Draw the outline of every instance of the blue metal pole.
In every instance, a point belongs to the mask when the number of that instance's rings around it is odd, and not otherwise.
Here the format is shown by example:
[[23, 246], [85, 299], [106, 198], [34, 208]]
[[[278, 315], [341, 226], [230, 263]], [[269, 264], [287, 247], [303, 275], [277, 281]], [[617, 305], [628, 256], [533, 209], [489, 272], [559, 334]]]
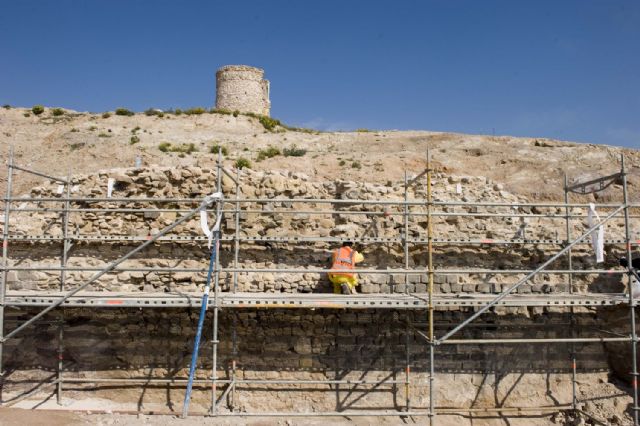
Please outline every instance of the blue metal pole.
[[202, 303], [198, 323], [191, 360], [188, 383], [183, 406], [182, 418], [186, 418], [188, 415], [189, 406], [196, 367], [202, 331], [207, 308], [208, 308], [208, 301], [213, 270], [217, 253], [219, 242], [217, 230], [215, 236], [215, 241], [212, 248], [206, 283], [202, 299]]

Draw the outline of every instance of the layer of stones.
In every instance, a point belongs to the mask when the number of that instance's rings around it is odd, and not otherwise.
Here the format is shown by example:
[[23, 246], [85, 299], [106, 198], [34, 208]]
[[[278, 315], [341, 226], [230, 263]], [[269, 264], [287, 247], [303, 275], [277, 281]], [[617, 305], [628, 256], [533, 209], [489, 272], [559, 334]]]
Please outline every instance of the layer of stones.
[[[428, 407], [428, 351], [423, 339], [409, 325], [426, 332], [423, 313], [410, 311], [370, 310], [363, 311], [307, 310], [226, 310], [221, 313], [217, 372], [220, 379], [230, 379], [232, 360], [236, 361], [236, 379], [294, 379], [298, 380], [343, 379], [376, 381], [384, 378], [404, 381], [407, 358], [412, 372], [410, 388], [413, 406]], [[18, 339], [9, 341], [5, 348], [5, 363], [12, 373], [7, 379], [12, 384], [16, 371], [55, 371], [57, 366], [59, 321], [65, 319], [63, 357], [66, 378], [143, 377], [186, 377], [198, 314], [195, 310], [171, 309], [119, 310], [69, 309], [51, 316]], [[438, 405], [447, 406], [494, 406], [496, 397], [505, 405], [549, 405], [570, 400], [570, 346], [565, 344], [548, 345], [445, 345], [437, 348], [436, 364]], [[571, 335], [570, 319], [566, 312], [530, 309], [515, 315], [489, 315], [459, 336], [470, 338], [516, 338], [567, 337]], [[240, 385], [236, 408], [258, 411], [263, 392], [268, 392], [270, 398], [263, 407], [288, 409], [292, 411], [319, 410], [336, 410], [335, 386], [309, 385], [295, 393], [278, 391], [281, 387], [272, 385], [249, 389]], [[575, 347], [581, 383], [605, 378], [609, 369], [608, 356], [601, 344], [582, 344]], [[395, 398], [398, 405], [404, 404], [404, 386], [383, 385], [355, 407], [388, 407], [389, 400]], [[585, 310], [573, 316], [574, 327], [586, 336], [594, 333], [590, 329], [601, 325], [600, 319]], [[464, 319], [466, 312], [436, 312], [435, 319], [438, 334]], [[198, 377], [204, 379], [211, 374], [211, 346], [203, 344], [199, 360]], [[12, 312], [8, 316], [8, 326], [12, 327], [34, 315], [36, 311]], [[203, 341], [211, 341], [211, 327], [205, 327]], [[234, 352], [232, 332], [235, 321], [237, 347]], [[296, 406], [286, 407], [293, 398]], [[211, 324], [210, 312], [205, 322]], [[357, 387], [356, 394], [367, 387]]]
[[[68, 267], [99, 268], [125, 254], [141, 242], [72, 240], [75, 236], [98, 238], [110, 236], [149, 237], [173, 222], [216, 188], [216, 171], [193, 167], [179, 169], [161, 168], [117, 170], [72, 178], [71, 197], [106, 198], [108, 179], [115, 179], [112, 198], [193, 198], [195, 202], [184, 204], [173, 203], [73, 202], [70, 209], [127, 208], [128, 212], [71, 211], [68, 218], [69, 235], [73, 243], [68, 260]], [[565, 240], [565, 218], [520, 217], [516, 218], [457, 216], [453, 213], [566, 214], [562, 208], [511, 207], [511, 203], [532, 201], [506, 192], [500, 185], [481, 177], [461, 177], [436, 174], [432, 188], [434, 201], [504, 203], [508, 206], [487, 207], [467, 206], [438, 206], [434, 211], [448, 216], [433, 216], [434, 238], [442, 240]], [[404, 234], [404, 208], [392, 205], [305, 203], [293, 201], [242, 204], [237, 235], [241, 237], [337, 237], [343, 239], [362, 237], [401, 238]], [[133, 268], [172, 268], [172, 271], [125, 271], [107, 275], [89, 290], [168, 292], [193, 292], [203, 289], [209, 257], [206, 242], [189, 240], [159, 242], [121, 266]], [[262, 172], [242, 170], [237, 197], [268, 199], [294, 198], [399, 201], [405, 198], [402, 182], [388, 182], [384, 185], [345, 181], [312, 182], [305, 174], [274, 171]], [[489, 244], [435, 243], [433, 256], [435, 269], [533, 269], [560, 249], [561, 245], [543, 243]], [[328, 259], [335, 243], [241, 242], [239, 253], [239, 268], [329, 268]], [[277, 274], [269, 272], [240, 273], [236, 274], [222, 272], [221, 289], [248, 292], [331, 292], [326, 275], [314, 272]], [[13, 207], [10, 218], [10, 235], [62, 237], [64, 216], [59, 212], [42, 211], [34, 212], [29, 209], [62, 208], [63, 202], [17, 203]], [[435, 292], [446, 293], [499, 292], [525, 274], [477, 274], [435, 274]], [[59, 267], [62, 244], [58, 241], [12, 241], [9, 248], [9, 264], [24, 267]], [[364, 293], [426, 292], [428, 275], [422, 273], [404, 274], [362, 274], [360, 290]], [[365, 256], [364, 269], [404, 268], [403, 243], [367, 242], [357, 247]], [[59, 290], [60, 271], [35, 271], [11, 271], [8, 276], [9, 289]], [[575, 292], [620, 292], [624, 289], [622, 275], [577, 275], [573, 280]], [[623, 245], [608, 245], [606, 264], [597, 265], [590, 244], [576, 246], [572, 255], [574, 269], [610, 268], [622, 253]], [[226, 203], [223, 224], [223, 238], [220, 258], [222, 267], [233, 267], [235, 227], [234, 204]], [[541, 274], [518, 290], [524, 293], [548, 293], [569, 291], [567, 275]], [[407, 226], [409, 239], [427, 239], [426, 206], [411, 206]], [[408, 268], [420, 270], [426, 269], [427, 247], [424, 243], [409, 243]], [[168, 235], [176, 237], [203, 237], [198, 215]], [[48, 198], [64, 197], [64, 190], [57, 183], [50, 182], [34, 189], [26, 196]], [[606, 224], [606, 239], [624, 239], [624, 224], [621, 217]], [[71, 288], [80, 284], [95, 272], [75, 271], [66, 274], [66, 287]], [[421, 180], [407, 190], [408, 200], [426, 199], [425, 181]], [[587, 230], [586, 217], [571, 219], [570, 232], [575, 237]], [[236, 198], [236, 187], [232, 180], [223, 174], [221, 182], [228, 201]], [[567, 269], [566, 257], [551, 265], [549, 269]], [[573, 208], [569, 214], [585, 216], [585, 209]], [[200, 269], [200, 273], [180, 272], [184, 268]], [[638, 220], [633, 218], [632, 228], [637, 229]], [[330, 209], [341, 213], [321, 213]], [[135, 210], [140, 208], [153, 209], [145, 212]]]

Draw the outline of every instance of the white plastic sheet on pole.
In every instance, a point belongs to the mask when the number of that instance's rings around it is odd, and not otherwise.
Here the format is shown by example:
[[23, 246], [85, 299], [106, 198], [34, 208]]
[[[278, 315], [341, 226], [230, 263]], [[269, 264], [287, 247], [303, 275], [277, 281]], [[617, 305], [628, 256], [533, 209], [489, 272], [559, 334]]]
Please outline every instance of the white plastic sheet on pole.
[[[596, 257], [596, 263], [600, 263], [604, 262], [604, 227], [605, 226], [601, 225], [591, 233], [592, 246], [594, 250]], [[600, 218], [595, 209], [595, 205], [592, 203], [589, 204], [588, 219], [588, 224], [589, 228], [593, 227], [596, 223], [600, 222]]]
[[115, 179], [113, 178], [109, 178], [107, 184], [107, 198], [111, 198], [115, 182]]

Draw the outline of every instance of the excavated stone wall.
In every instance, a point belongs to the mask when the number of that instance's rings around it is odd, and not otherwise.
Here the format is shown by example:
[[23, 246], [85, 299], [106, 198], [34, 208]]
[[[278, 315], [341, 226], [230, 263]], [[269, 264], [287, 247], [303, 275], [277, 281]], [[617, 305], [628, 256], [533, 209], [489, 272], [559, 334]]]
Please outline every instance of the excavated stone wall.
[[[433, 187], [435, 201], [507, 203], [507, 206], [484, 207], [470, 206], [438, 206], [433, 214], [435, 269], [491, 269], [500, 270], [533, 269], [560, 249], [565, 238], [565, 218], [520, 217], [508, 218], [492, 216], [498, 213], [563, 215], [564, 211], [556, 208], [510, 207], [510, 203], [530, 201], [504, 191], [499, 185], [478, 177], [455, 177], [438, 174]], [[303, 242], [287, 244], [277, 237], [331, 237], [351, 239], [363, 236], [382, 239], [361, 244], [357, 247], [365, 256], [364, 269], [402, 268], [405, 264], [401, 239], [405, 228], [402, 207], [392, 205], [307, 203], [291, 201], [264, 202], [241, 205], [238, 235], [242, 238], [271, 238], [271, 241], [243, 241], [240, 245], [239, 268], [327, 268], [330, 251], [339, 243]], [[75, 242], [67, 260], [70, 267], [101, 267], [114, 260], [197, 205], [198, 201], [215, 190], [216, 172], [195, 167], [181, 169], [130, 169], [73, 178], [72, 197], [106, 197], [108, 178], [116, 179], [113, 198], [197, 198], [192, 204], [169, 203], [73, 202], [70, 209], [122, 208], [125, 212], [72, 211], [69, 216], [69, 233]], [[105, 276], [91, 290], [134, 291], [197, 291], [203, 288], [208, 257], [199, 220], [196, 216], [168, 235], [188, 239], [159, 242], [122, 266], [136, 268], [171, 268], [175, 271], [122, 272]], [[317, 183], [300, 173], [245, 171], [241, 178], [238, 197], [271, 199], [296, 198], [355, 200], [402, 200], [405, 192], [399, 182], [389, 182], [385, 185], [340, 181]], [[63, 217], [59, 212], [29, 211], [35, 208], [63, 207], [63, 203], [40, 203], [36, 205], [24, 202], [17, 205], [10, 216], [10, 234], [24, 239], [11, 242], [10, 265], [33, 267], [59, 264]], [[330, 288], [326, 276], [316, 273], [258, 273], [239, 273], [237, 290], [248, 292], [325, 292]], [[500, 273], [435, 274], [436, 293], [497, 293], [525, 274]], [[426, 234], [427, 222], [425, 206], [411, 206], [407, 225], [409, 239], [417, 239], [409, 246], [409, 268], [425, 270], [427, 255]], [[8, 276], [9, 289], [58, 290], [60, 281], [59, 271], [12, 271]], [[361, 292], [368, 293], [405, 292], [405, 274], [368, 274], [361, 277]], [[622, 275], [579, 275], [574, 278], [574, 291], [619, 292], [623, 290]], [[622, 245], [608, 245], [605, 265], [596, 265], [591, 246], [586, 242], [573, 249], [573, 269], [612, 267], [622, 252]], [[525, 293], [568, 292], [568, 276], [559, 274], [540, 274], [518, 290]], [[233, 267], [235, 224], [232, 204], [225, 204], [221, 258], [222, 267]], [[570, 228], [573, 237], [587, 230], [585, 209], [574, 208]], [[58, 184], [50, 183], [33, 189], [30, 197], [60, 198]], [[624, 239], [624, 224], [621, 217], [606, 225], [606, 239]], [[410, 292], [425, 292], [427, 283], [427, 274], [408, 274]], [[67, 273], [67, 289], [79, 284], [92, 275], [92, 271]], [[409, 188], [408, 200], [424, 199], [427, 194], [423, 183]], [[235, 199], [235, 184], [224, 175], [221, 184], [228, 200]], [[223, 290], [232, 288], [232, 273], [221, 273]], [[130, 236], [138, 240], [112, 241], [100, 239], [112, 236]], [[567, 269], [567, 262], [563, 257], [549, 269]], [[59, 239], [47, 241], [29, 239], [44, 236]], [[180, 272], [180, 268], [199, 269], [198, 273]], [[491, 243], [516, 239], [515, 245]], [[152, 208], [158, 211], [139, 212], [138, 208]], [[638, 219], [633, 218], [632, 229], [638, 229]], [[484, 213], [487, 217], [472, 217], [471, 213]]]
[[[219, 378], [229, 378], [231, 359], [237, 360], [239, 378], [333, 379], [337, 378], [372, 379], [390, 376], [403, 381], [408, 349], [412, 378], [409, 388], [414, 406], [428, 406], [428, 347], [412, 326], [425, 333], [427, 312], [380, 310], [337, 311], [336, 310], [223, 310], [220, 315]], [[198, 314], [194, 309], [65, 309], [52, 314], [5, 346], [5, 362], [12, 371], [56, 370], [59, 320], [64, 319], [64, 368], [68, 377], [142, 377], [185, 376]], [[583, 385], [604, 379], [618, 359], [602, 344], [504, 345], [443, 345], [436, 348], [437, 398], [441, 406], [546, 405], [571, 401], [570, 353], [575, 350]], [[432, 221], [435, 235], [434, 262], [437, 269], [472, 268], [533, 269], [560, 248], [547, 241], [564, 239], [565, 220], [527, 217], [503, 218], [489, 215], [506, 211], [522, 215], [547, 213], [564, 214], [561, 209], [510, 206], [530, 201], [504, 191], [501, 186], [481, 177], [459, 177], [435, 174], [433, 187], [434, 201], [499, 202], [505, 207], [439, 206]], [[158, 211], [140, 212], [135, 209], [153, 207], [147, 203], [122, 203], [114, 199], [143, 197], [202, 198], [215, 190], [216, 171], [194, 167], [178, 168], [125, 169], [73, 177], [72, 197], [106, 197], [108, 179], [115, 179], [113, 200], [102, 202], [72, 202], [71, 208], [127, 208], [125, 212], [70, 211], [69, 232], [74, 243], [69, 255], [68, 266], [101, 268], [178, 218], [184, 211], [197, 205], [173, 202], [155, 205]], [[277, 201], [243, 205], [238, 233], [247, 238], [290, 236], [351, 238], [358, 237], [401, 238], [404, 228], [403, 209], [394, 205], [379, 206], [352, 202], [327, 204]], [[191, 239], [158, 242], [122, 266], [176, 269], [171, 271], [121, 271], [107, 275], [87, 290], [129, 292], [195, 292], [203, 289], [209, 252], [196, 217], [177, 228], [171, 236]], [[497, 308], [464, 330], [459, 338], [518, 338], [571, 337], [572, 327], [584, 336], [592, 336], [612, 317], [619, 318], [624, 313], [575, 308], [574, 326], [565, 308]], [[349, 181], [314, 182], [302, 173], [241, 171], [239, 198], [296, 198], [355, 200], [404, 200], [404, 189], [398, 181], [379, 185]], [[23, 203], [15, 205], [10, 217], [9, 265], [18, 267], [59, 266], [64, 219], [59, 212], [31, 210], [63, 206], [62, 202]], [[349, 406], [336, 387], [313, 384], [293, 395], [274, 385], [252, 389], [239, 387], [234, 405], [242, 410], [335, 410]], [[239, 267], [325, 268], [333, 244], [318, 242], [247, 241], [240, 244]], [[324, 274], [310, 272], [302, 274], [242, 273], [238, 275], [238, 292], [330, 292], [330, 286]], [[436, 293], [498, 292], [524, 274], [477, 274], [436, 274]], [[358, 247], [366, 257], [365, 268], [403, 268], [405, 258], [401, 242], [365, 242]], [[10, 271], [7, 282], [10, 290], [56, 291], [60, 286], [60, 271]], [[426, 266], [426, 209], [424, 205], [411, 206], [411, 212], [421, 214], [408, 218], [408, 238], [423, 240], [410, 246], [409, 267], [423, 270]], [[362, 395], [354, 406], [380, 408], [402, 406], [405, 397], [403, 384]], [[362, 274], [360, 290], [366, 293], [406, 291], [404, 274], [381, 275]], [[623, 291], [621, 275], [576, 275], [574, 291]], [[544, 294], [569, 290], [565, 275], [541, 274], [520, 291]], [[223, 222], [222, 267], [233, 266], [235, 217], [228, 211]], [[435, 311], [436, 334], [441, 335], [469, 315], [468, 309]], [[573, 259], [575, 269], [595, 267], [594, 256], [588, 243], [575, 248]], [[58, 185], [48, 181], [25, 195], [47, 198], [63, 197]], [[94, 272], [71, 271], [65, 275], [67, 290], [83, 283]], [[408, 274], [409, 292], [425, 292], [425, 274]], [[211, 369], [210, 346], [203, 345], [198, 372], [204, 378]], [[8, 311], [8, 328], [34, 315], [35, 310]], [[615, 220], [606, 227], [607, 239], [623, 239], [622, 220]], [[423, 182], [409, 188], [408, 200], [424, 199], [427, 193]], [[571, 232], [574, 237], [586, 230], [586, 216], [572, 219]], [[224, 175], [221, 184], [228, 200], [236, 198], [235, 184]], [[221, 273], [222, 292], [232, 289], [234, 274]], [[530, 241], [519, 245], [491, 244], [488, 240], [508, 240], [514, 238]], [[615, 260], [617, 247], [607, 246], [607, 267]], [[114, 235], [135, 237], [141, 241], [99, 240]], [[204, 343], [211, 339], [211, 313], [206, 320]], [[237, 354], [233, 350], [233, 323], [237, 331]], [[449, 214], [488, 213], [482, 218]], [[551, 269], [566, 268], [566, 259], [556, 263]], [[569, 213], [582, 216], [586, 211], [576, 208]], [[180, 267], [198, 269], [196, 273], [179, 271]], [[205, 392], [197, 393], [196, 400], [206, 401]], [[362, 211], [375, 212], [368, 215], [349, 214]], [[52, 240], [33, 240], [45, 234]], [[458, 240], [475, 240], [462, 246]], [[308, 211], [327, 211], [315, 216]]]

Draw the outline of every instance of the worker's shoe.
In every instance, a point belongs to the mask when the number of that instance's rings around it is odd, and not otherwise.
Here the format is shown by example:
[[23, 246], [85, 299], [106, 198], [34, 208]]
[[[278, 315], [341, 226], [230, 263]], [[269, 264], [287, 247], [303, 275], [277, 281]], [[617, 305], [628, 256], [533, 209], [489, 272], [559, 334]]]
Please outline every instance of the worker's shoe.
[[355, 287], [351, 287], [353, 288], [350, 288], [351, 292], [351, 294], [355, 294], [359, 293], [357, 292]]
[[350, 286], [346, 283], [342, 283], [341, 285], [341, 289], [343, 294], [352, 294]]

